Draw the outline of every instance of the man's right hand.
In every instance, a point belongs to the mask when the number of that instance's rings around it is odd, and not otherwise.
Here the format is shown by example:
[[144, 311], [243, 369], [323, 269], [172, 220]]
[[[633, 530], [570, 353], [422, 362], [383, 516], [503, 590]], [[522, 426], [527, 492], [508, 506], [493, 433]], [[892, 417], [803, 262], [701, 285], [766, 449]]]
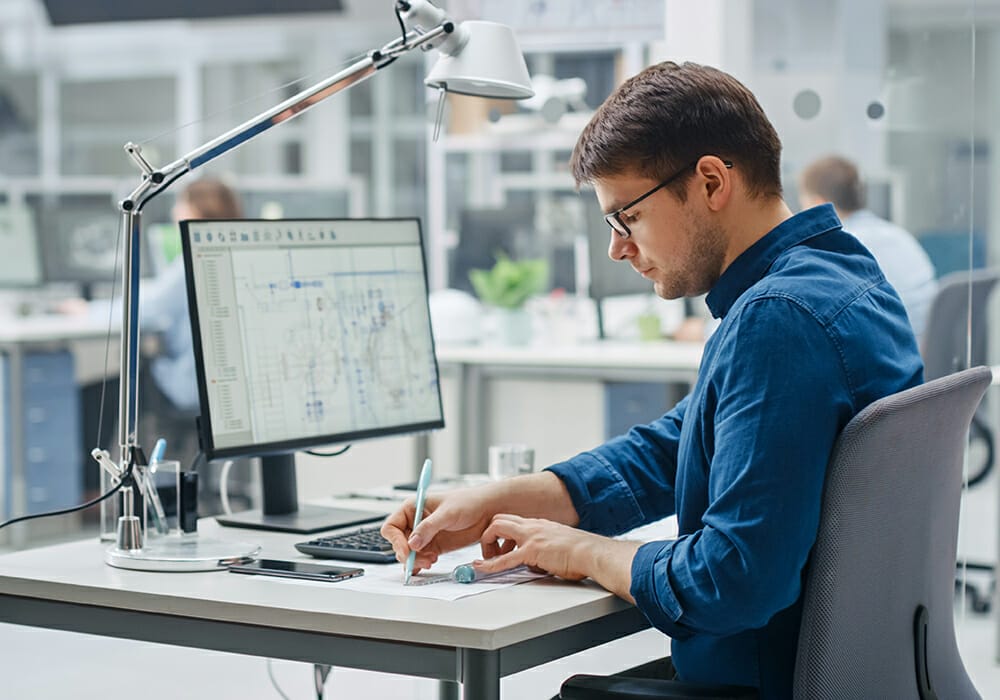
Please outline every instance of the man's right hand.
[[428, 494], [425, 501], [424, 516], [419, 526], [414, 531], [415, 498], [411, 497], [395, 512], [388, 517], [381, 527], [381, 534], [392, 544], [397, 560], [404, 562], [412, 549], [417, 551], [414, 573], [435, 563], [440, 554], [467, 546], [477, 542], [489, 524], [494, 514], [490, 507], [490, 492], [494, 485], [488, 485], [479, 488], [465, 489], [439, 494]]
[[415, 571], [430, 567], [442, 553], [465, 547], [478, 542], [496, 514], [503, 513], [513, 514], [528, 518], [541, 518], [576, 527], [579, 519], [568, 492], [560, 479], [550, 471], [512, 478], [480, 487], [428, 495], [425, 501], [424, 518], [414, 532], [415, 498], [409, 498], [400, 509], [388, 517], [381, 529], [381, 533], [392, 545], [397, 559], [404, 562], [412, 549], [416, 551]]

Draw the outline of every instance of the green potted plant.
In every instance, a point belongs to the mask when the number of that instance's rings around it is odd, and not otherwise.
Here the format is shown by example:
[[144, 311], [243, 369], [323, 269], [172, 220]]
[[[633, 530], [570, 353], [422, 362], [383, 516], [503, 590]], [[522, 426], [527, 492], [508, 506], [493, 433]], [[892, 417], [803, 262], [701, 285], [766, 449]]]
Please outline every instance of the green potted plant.
[[473, 269], [469, 272], [470, 280], [477, 295], [483, 302], [497, 310], [499, 336], [502, 342], [513, 345], [524, 345], [529, 343], [531, 338], [531, 317], [523, 307], [528, 298], [543, 291], [548, 275], [547, 262], [542, 259], [512, 260], [502, 252], [496, 256], [496, 262], [490, 270]]

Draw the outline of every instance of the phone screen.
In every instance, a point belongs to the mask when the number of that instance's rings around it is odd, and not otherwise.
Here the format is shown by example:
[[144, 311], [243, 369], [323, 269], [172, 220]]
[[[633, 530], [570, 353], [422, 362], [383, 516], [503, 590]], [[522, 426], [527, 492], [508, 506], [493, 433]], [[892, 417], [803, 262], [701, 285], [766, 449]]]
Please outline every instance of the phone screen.
[[330, 582], [342, 580], [363, 575], [364, 569], [356, 567], [336, 566], [318, 564], [314, 563], [266, 559], [260, 559], [249, 563], [230, 566], [229, 571], [235, 573], [253, 574], [326, 581]]

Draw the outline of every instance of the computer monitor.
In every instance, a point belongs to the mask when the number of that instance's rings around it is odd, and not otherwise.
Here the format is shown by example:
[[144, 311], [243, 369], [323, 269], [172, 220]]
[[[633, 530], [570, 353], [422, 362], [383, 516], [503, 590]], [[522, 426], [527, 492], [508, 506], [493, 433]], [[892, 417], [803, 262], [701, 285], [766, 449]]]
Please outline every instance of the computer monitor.
[[0, 259], [0, 287], [11, 288], [33, 287], [43, 284], [42, 265], [36, 228], [30, 210], [23, 206], [3, 203], [0, 207], [0, 250], [4, 251]]
[[589, 270], [589, 296], [597, 302], [599, 338], [605, 337], [604, 321], [601, 301], [613, 296], [653, 293], [653, 286], [649, 281], [637, 274], [629, 264], [611, 260], [608, 255], [611, 231], [604, 219], [604, 215], [594, 191], [582, 191], [580, 195], [584, 202], [584, 217], [586, 222]]
[[[45, 279], [49, 282], [69, 282], [81, 284], [83, 296], [90, 298], [92, 284], [118, 284], [123, 254], [120, 237], [120, 215], [111, 194], [45, 194], [28, 194], [26, 201], [35, 212], [40, 233]], [[143, 276], [151, 275], [150, 258], [145, 246], [140, 246], [140, 271]]]
[[468, 275], [472, 269], [492, 269], [500, 253], [512, 258], [523, 257], [519, 238], [525, 238], [533, 226], [534, 211], [527, 206], [516, 206], [500, 209], [482, 208], [461, 210], [459, 220], [458, 243], [451, 252], [449, 262], [449, 287], [475, 293]]
[[183, 221], [181, 228], [201, 411], [199, 426], [203, 452], [208, 459], [243, 456], [262, 456], [263, 510], [220, 519], [222, 524], [305, 533], [379, 519], [386, 514], [297, 507], [293, 452], [307, 448], [444, 427], [438, 370], [428, 308], [428, 291], [421, 231], [417, 219], [299, 219], [283, 220]]

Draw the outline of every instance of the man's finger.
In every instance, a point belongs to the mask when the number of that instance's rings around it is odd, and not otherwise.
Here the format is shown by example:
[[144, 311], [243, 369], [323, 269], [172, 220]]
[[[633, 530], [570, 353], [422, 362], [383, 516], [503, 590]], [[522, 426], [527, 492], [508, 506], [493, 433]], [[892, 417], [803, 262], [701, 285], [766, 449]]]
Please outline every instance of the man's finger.
[[503, 554], [498, 542], [494, 541], [487, 542], [481, 542], [481, 550], [483, 559], [489, 559]]
[[409, 536], [408, 542], [408, 546], [413, 549], [419, 551], [432, 541], [439, 531], [446, 529], [448, 523], [446, 517], [438, 511], [435, 511], [422, 520]]
[[403, 530], [389, 519], [387, 519], [380, 529], [380, 533], [385, 539], [389, 541], [398, 560], [403, 562], [410, 552], [407, 542], [407, 537]]
[[488, 574], [497, 573], [511, 569], [524, 564], [522, 550], [516, 549], [512, 552], [489, 559], [474, 562], [474, 568], [480, 572]]
[[496, 516], [485, 530], [480, 539], [480, 543], [497, 542], [500, 540], [512, 540], [516, 542], [523, 539], [524, 529], [522, 519], [512, 520], [505, 516]]

